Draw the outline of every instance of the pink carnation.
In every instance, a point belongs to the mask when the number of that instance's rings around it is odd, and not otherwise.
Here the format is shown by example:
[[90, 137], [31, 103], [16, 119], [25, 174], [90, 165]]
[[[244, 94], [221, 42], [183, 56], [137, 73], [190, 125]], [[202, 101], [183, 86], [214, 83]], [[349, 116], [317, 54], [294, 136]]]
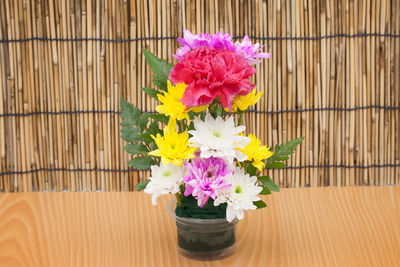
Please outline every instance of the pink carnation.
[[247, 95], [256, 86], [248, 79], [257, 71], [253, 67], [249, 65], [246, 59], [233, 51], [201, 46], [187, 53], [182, 60], [171, 69], [169, 78], [174, 84], [183, 83], [188, 85], [182, 98], [181, 101], [187, 108], [209, 104], [218, 96], [219, 100], [223, 107], [231, 109], [232, 100], [239, 95]]

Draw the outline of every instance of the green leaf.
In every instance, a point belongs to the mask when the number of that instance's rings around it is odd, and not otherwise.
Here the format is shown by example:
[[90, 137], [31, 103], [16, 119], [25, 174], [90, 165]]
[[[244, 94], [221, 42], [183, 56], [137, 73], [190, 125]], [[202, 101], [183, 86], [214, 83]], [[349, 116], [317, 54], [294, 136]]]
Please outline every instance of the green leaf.
[[144, 87], [142, 88], [141, 89], [141, 90], [148, 94], [150, 96], [155, 99], [158, 99], [157, 94], [159, 94], [159, 93], [156, 89]]
[[137, 128], [131, 127], [125, 127], [121, 129], [120, 132], [125, 135], [129, 135], [134, 136], [138, 134], [138, 132]]
[[155, 144], [154, 142], [151, 146], [152, 151], [158, 149], [156, 142]]
[[283, 144], [277, 144], [275, 147], [274, 153], [271, 157], [267, 159], [267, 163], [266, 165], [275, 161], [282, 161], [287, 160], [287, 156], [293, 154], [296, 148], [304, 139], [304, 137], [302, 137], [287, 142]]
[[132, 159], [128, 161], [128, 164], [134, 168], [138, 170], [149, 170], [151, 165], [154, 165], [154, 160], [150, 157], [138, 157], [133, 159]]
[[143, 53], [145, 57], [147, 63], [151, 69], [154, 75], [152, 76], [153, 78], [153, 83], [158, 87], [163, 90], [167, 90], [167, 84], [168, 76], [170, 69], [174, 66], [171, 64], [167, 64], [165, 60], [162, 60], [157, 57], [146, 49], [142, 49]]
[[201, 120], [203, 120], [204, 121], [206, 116], [206, 112], [202, 111], [201, 113], [200, 111], [200, 116]]
[[150, 118], [151, 118], [159, 122], [161, 122], [165, 124], [168, 124], [169, 119], [166, 115], [162, 114], [158, 114], [154, 113], [156, 114], [149, 114]]
[[289, 157], [287, 156], [276, 156], [274, 159], [274, 161], [285, 161], [289, 159]]
[[148, 129], [148, 133], [154, 136], [158, 135], [156, 134], [158, 133], [162, 134], [162, 130], [159, 128], [158, 123], [157, 121], [153, 121], [149, 126]]
[[192, 111], [190, 111], [188, 112], [189, 120], [192, 121], [194, 119], [195, 115], [196, 114]]
[[195, 128], [194, 127], [194, 123], [192, 120], [189, 125], [188, 131], [189, 130], [194, 130]]
[[262, 176], [257, 178], [263, 183], [263, 185], [266, 187], [270, 190], [272, 191], [279, 192], [280, 190], [279, 186], [269, 177], [267, 176]]
[[137, 139], [140, 139], [138, 140], [143, 141], [147, 143], [151, 143], [155, 142], [154, 140], [149, 133], [144, 133], [139, 135], [138, 134]]
[[130, 143], [134, 143], [140, 141], [138, 138], [138, 129], [133, 127], [126, 127], [121, 129], [121, 138], [127, 142]]
[[121, 137], [123, 140], [129, 143], [135, 143], [140, 141], [142, 141], [137, 138], [137, 135], [128, 135], [122, 134]]
[[140, 110], [136, 107], [135, 107], [124, 99], [122, 97], [120, 100], [121, 112], [121, 116], [123, 119], [132, 121], [135, 124], [137, 124], [139, 120], [140, 116]]
[[257, 171], [257, 168], [255, 167], [251, 164], [249, 164], [246, 170], [247, 173], [251, 176], [255, 176]]
[[253, 203], [257, 208], [258, 209], [264, 208], [267, 207], [266, 203], [261, 200], [257, 200], [259, 201], [254, 201]]
[[149, 118], [149, 114], [145, 112], [145, 113], [142, 114], [140, 118], [139, 126], [141, 131], [143, 132], [147, 125]]
[[125, 127], [127, 127], [135, 125], [132, 121], [128, 120], [124, 120], [124, 121], [120, 123], [120, 126]]
[[125, 118], [124, 117], [125, 113], [133, 112], [133, 105], [128, 102], [123, 98], [120, 98], [120, 102], [121, 112], [122, 112], [121, 117]]
[[267, 188], [263, 186], [263, 189], [260, 193], [260, 195], [267, 195], [271, 194], [271, 191]]
[[139, 183], [134, 186], [136, 190], [140, 191], [145, 189], [147, 185], [150, 181], [151, 180], [146, 180], [143, 182]]
[[124, 147], [124, 150], [130, 154], [134, 155], [139, 154], [143, 154], [148, 152], [148, 148], [143, 144], [141, 143], [137, 143], [139, 144], [129, 144]]
[[286, 166], [284, 163], [277, 161], [273, 161], [275, 162], [268, 163], [266, 166], [267, 169], [280, 169]]
[[218, 105], [218, 107], [216, 111], [218, 117], [219, 115], [219, 118], [222, 114], [223, 110], [222, 106]]

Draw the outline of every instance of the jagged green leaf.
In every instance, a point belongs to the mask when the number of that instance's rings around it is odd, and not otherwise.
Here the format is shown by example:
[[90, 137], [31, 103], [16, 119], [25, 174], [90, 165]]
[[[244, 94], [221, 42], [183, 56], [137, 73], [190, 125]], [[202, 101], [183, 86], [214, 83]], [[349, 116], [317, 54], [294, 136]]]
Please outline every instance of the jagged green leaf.
[[294, 152], [297, 147], [304, 139], [304, 137], [303, 137], [292, 140], [285, 142], [287, 143], [282, 144], [278, 144], [275, 146], [274, 153], [271, 157], [267, 159], [266, 164], [266, 168], [273, 168], [271, 167], [270, 167], [273, 162], [284, 161], [288, 160], [288, 156], [294, 153]]
[[140, 113], [141, 113], [139, 109], [128, 102], [125, 99], [121, 98], [120, 100], [121, 114], [121, 118], [128, 120], [132, 122], [136, 125], [138, 124], [140, 117]]
[[134, 143], [142, 140], [138, 139], [138, 130], [135, 128], [131, 127], [127, 127], [122, 129], [121, 130], [121, 138], [127, 142], [130, 143]]
[[149, 170], [151, 165], [153, 165], [155, 164], [154, 160], [150, 157], [138, 157], [128, 161], [128, 164], [134, 168], [138, 170]]
[[162, 134], [162, 130], [160, 129], [157, 121], [153, 121], [149, 126], [148, 129], [148, 133], [154, 136], [158, 135], [156, 134], [158, 133]]
[[143, 53], [145, 57], [147, 63], [151, 69], [153, 73], [152, 80], [154, 84], [158, 87], [163, 90], [167, 90], [167, 85], [168, 75], [170, 70], [173, 66], [172, 64], [168, 64], [165, 60], [162, 60], [157, 57], [149, 51], [145, 49], [142, 49]]
[[143, 132], [146, 127], [148, 123], [149, 118], [149, 114], [145, 112], [140, 116], [139, 127], [142, 132]]
[[134, 143], [139, 141], [141, 141], [137, 139], [137, 136], [129, 135], [121, 134], [121, 138], [125, 141], [129, 143]]
[[149, 114], [150, 118], [154, 119], [156, 121], [161, 122], [165, 124], [168, 124], [169, 119], [168, 118], [166, 115], [162, 114], [158, 114], [154, 113], [155, 114]]
[[267, 163], [266, 168], [269, 169], [280, 169], [286, 166], [285, 164], [279, 161], [273, 161], [275, 162]]
[[143, 141], [147, 143], [153, 143], [154, 141], [154, 140], [149, 133], [144, 133], [139, 135], [138, 134], [137, 139], [140, 139], [138, 140]]
[[121, 122], [120, 125], [120, 126], [125, 127], [127, 127], [135, 125], [132, 121], [128, 120], [125, 120]]
[[143, 154], [148, 152], [148, 148], [143, 144], [141, 143], [137, 143], [139, 144], [129, 144], [124, 147], [124, 150], [130, 154], [134, 155], [139, 154]]
[[159, 94], [158, 90], [151, 88], [144, 87], [142, 88], [141, 89], [141, 90], [148, 94], [150, 96], [155, 99], [158, 99], [157, 94]]
[[287, 156], [276, 156], [274, 159], [274, 161], [285, 161], [289, 159], [289, 157]]
[[133, 127], [125, 127], [120, 130], [121, 134], [126, 135], [137, 135], [138, 133], [138, 129]]

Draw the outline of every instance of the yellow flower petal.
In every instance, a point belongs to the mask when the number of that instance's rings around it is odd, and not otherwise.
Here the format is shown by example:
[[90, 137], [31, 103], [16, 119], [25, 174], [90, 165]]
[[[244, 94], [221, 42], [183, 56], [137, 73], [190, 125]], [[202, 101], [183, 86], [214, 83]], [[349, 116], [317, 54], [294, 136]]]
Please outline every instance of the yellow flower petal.
[[260, 171], [262, 171], [265, 165], [264, 162], [260, 161], [256, 161], [258, 162], [252, 162], [252, 165], [258, 169]]
[[184, 119], [188, 119], [187, 109], [185, 105], [180, 101], [186, 89], [187, 85], [183, 83], [178, 84], [174, 87], [168, 79], [167, 84], [167, 92], [162, 92], [162, 94], [156, 94], [161, 104], [156, 107], [156, 111], [160, 113], [171, 117], [172, 118], [180, 120]]
[[161, 157], [161, 160], [164, 165], [171, 163], [175, 165], [180, 166], [183, 164], [183, 160], [188, 159], [194, 158], [195, 147], [190, 147], [188, 142], [189, 136], [187, 132], [179, 133], [176, 130], [176, 120], [172, 117], [163, 131], [165, 136], [161, 137], [158, 133], [155, 139], [156, 144], [159, 149], [149, 152], [149, 155]]
[[250, 161], [254, 167], [255, 166], [260, 172], [264, 169], [265, 165], [264, 160], [272, 156], [274, 154], [266, 146], [262, 146], [261, 144], [261, 140], [257, 138], [254, 134], [249, 134], [249, 136], [248, 136], [251, 140], [249, 144], [246, 147], [242, 149], [237, 149], [240, 151], [245, 154], [248, 158], [247, 161]]
[[248, 107], [253, 105], [257, 103], [261, 97], [263, 93], [263, 91], [261, 91], [256, 94], [256, 88], [255, 88], [248, 94], [244, 96], [239, 95], [239, 96], [235, 97], [237, 98], [233, 101], [232, 106], [232, 110], [233, 112], [237, 112], [239, 110], [244, 111], [248, 109]]
[[198, 112], [200, 112], [206, 110], [209, 106], [210, 105], [206, 105], [204, 106], [192, 107], [190, 110], [197, 113]]

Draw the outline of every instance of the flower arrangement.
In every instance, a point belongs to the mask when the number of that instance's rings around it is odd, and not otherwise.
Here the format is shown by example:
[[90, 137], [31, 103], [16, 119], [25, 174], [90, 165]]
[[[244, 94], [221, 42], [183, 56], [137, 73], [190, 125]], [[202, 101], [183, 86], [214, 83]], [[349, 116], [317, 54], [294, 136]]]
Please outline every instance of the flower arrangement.
[[[249, 107], [257, 103], [264, 92], [258, 92], [249, 79], [257, 72], [253, 65], [259, 63], [261, 59], [268, 58], [270, 54], [262, 52], [263, 47], [252, 43], [247, 36], [240, 42], [234, 42], [229, 34], [218, 33], [211, 35], [207, 33], [195, 35], [185, 29], [184, 37], [177, 39], [181, 46], [173, 56], [179, 61], [173, 66], [159, 59], [147, 50], [143, 50], [145, 58], [153, 73], [153, 82], [158, 88], [142, 88], [142, 90], [161, 103], [156, 108], [157, 113], [142, 112], [121, 98], [122, 120], [121, 137], [128, 143], [124, 150], [135, 156], [127, 163], [139, 170], [151, 170], [151, 178], [134, 187], [152, 195], [152, 202], [155, 206], [158, 196], [166, 194], [175, 194], [177, 201], [177, 213], [184, 217], [213, 218], [225, 218], [229, 223], [235, 219], [242, 219], [245, 211], [267, 207], [259, 195], [271, 194], [271, 191], [280, 191], [278, 187], [269, 176], [264, 175], [264, 169], [284, 168], [284, 163], [304, 138], [299, 138], [271, 149], [267, 147], [253, 134], [246, 135], [243, 123], [243, 115]], [[165, 125], [161, 131], [160, 125]]]

